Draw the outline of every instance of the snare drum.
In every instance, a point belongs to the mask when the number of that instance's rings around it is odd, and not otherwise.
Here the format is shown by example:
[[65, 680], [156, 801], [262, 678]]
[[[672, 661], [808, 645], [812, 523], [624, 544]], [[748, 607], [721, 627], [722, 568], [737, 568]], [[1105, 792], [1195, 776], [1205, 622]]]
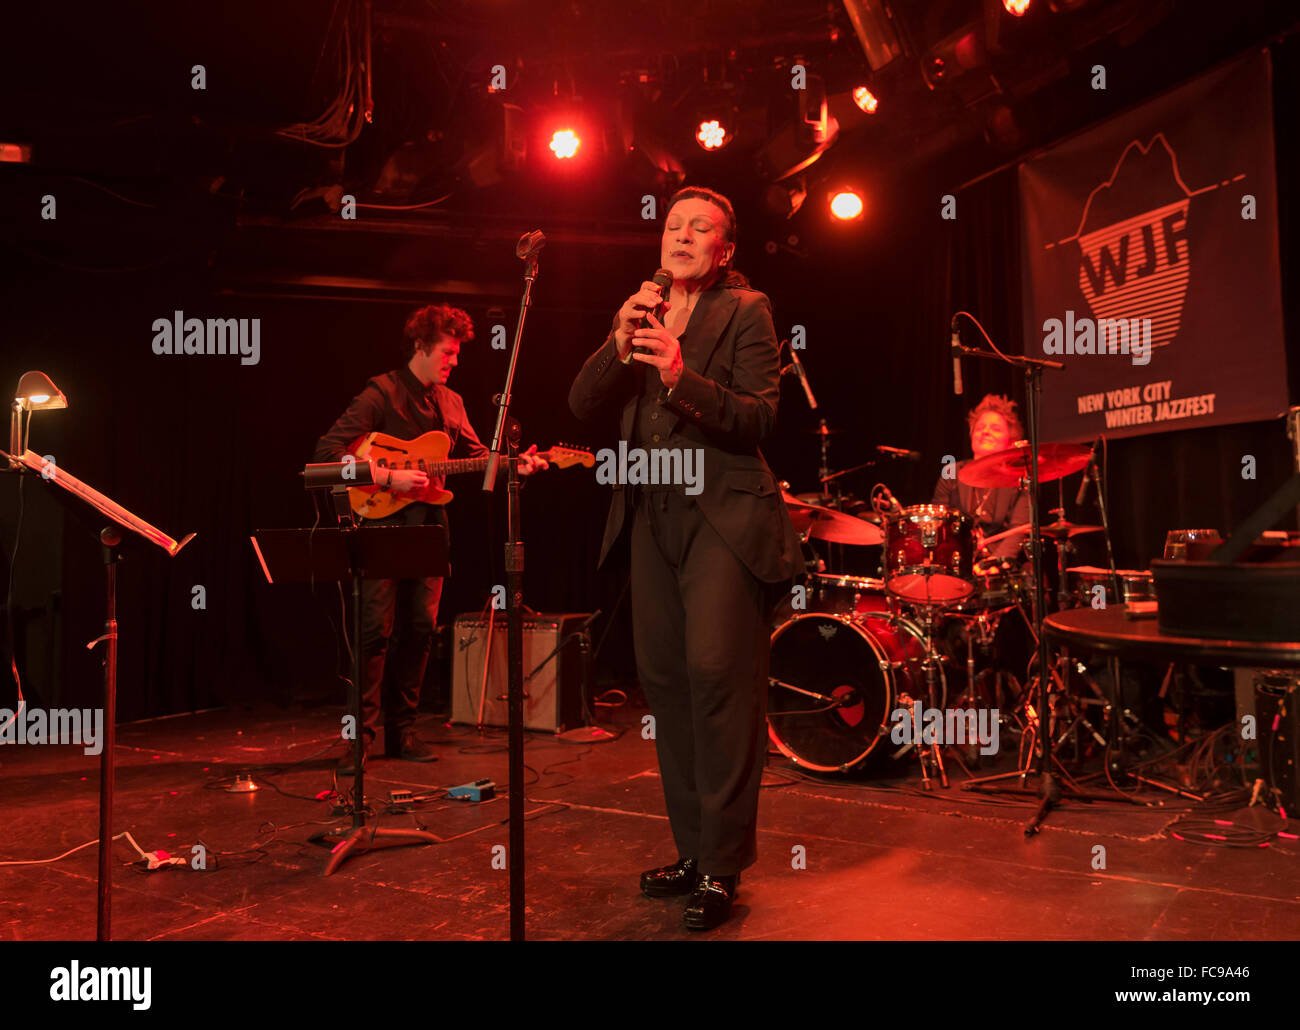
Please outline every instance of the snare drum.
[[975, 521], [970, 515], [938, 505], [927, 504], [908, 507], [887, 519], [884, 574], [887, 590], [902, 599], [921, 604], [948, 604], [966, 599], [976, 590], [972, 574]]
[[973, 574], [975, 589], [970, 597], [952, 606], [953, 611], [961, 613], [976, 613], [1010, 607], [1023, 600], [1028, 601], [1031, 592], [1032, 576], [1031, 570], [1005, 569], [999, 565], [989, 569], [976, 568]]

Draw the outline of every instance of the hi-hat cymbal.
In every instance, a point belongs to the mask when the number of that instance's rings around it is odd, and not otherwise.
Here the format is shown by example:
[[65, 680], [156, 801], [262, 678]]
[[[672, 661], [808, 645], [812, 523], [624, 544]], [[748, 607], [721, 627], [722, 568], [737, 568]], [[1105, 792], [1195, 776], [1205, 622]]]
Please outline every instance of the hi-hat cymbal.
[[[971, 487], [1018, 487], [1028, 475], [1030, 452], [1028, 446], [1010, 448], [973, 460], [958, 471], [958, 480]], [[1084, 468], [1088, 463], [1092, 447], [1078, 444], [1044, 444], [1039, 447], [1038, 478], [1040, 483], [1058, 479]]]
[[1103, 526], [1077, 524], [1064, 520], [1058, 520], [1050, 524], [1040, 526], [1040, 532], [1043, 536], [1055, 539], [1067, 539], [1084, 534], [1102, 531]]
[[884, 543], [884, 534], [880, 527], [864, 520], [824, 507], [804, 502], [782, 490], [782, 495], [788, 507], [796, 533], [829, 542], [867, 546], [875, 546]]

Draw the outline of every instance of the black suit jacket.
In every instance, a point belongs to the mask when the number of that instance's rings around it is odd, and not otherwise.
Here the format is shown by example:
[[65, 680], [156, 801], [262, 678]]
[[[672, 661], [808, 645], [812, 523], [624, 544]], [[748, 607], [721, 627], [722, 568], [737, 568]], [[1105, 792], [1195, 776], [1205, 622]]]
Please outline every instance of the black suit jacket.
[[[779, 348], [767, 296], [749, 288], [715, 286], [702, 293], [680, 338], [684, 367], [676, 388], [658, 396], [671, 418], [660, 442], [646, 446], [703, 450], [702, 492], [694, 498], [709, 523], [756, 579], [775, 584], [794, 577], [800, 548], [778, 486], [758, 447], [774, 428], [779, 392]], [[621, 363], [612, 331], [602, 346], [588, 358], [571, 387], [568, 404], [578, 419], [591, 419], [606, 404], [621, 404], [620, 437], [632, 444], [637, 405], [647, 367], [639, 362]], [[627, 517], [626, 488], [615, 484], [600, 556], [602, 564], [622, 533]]]

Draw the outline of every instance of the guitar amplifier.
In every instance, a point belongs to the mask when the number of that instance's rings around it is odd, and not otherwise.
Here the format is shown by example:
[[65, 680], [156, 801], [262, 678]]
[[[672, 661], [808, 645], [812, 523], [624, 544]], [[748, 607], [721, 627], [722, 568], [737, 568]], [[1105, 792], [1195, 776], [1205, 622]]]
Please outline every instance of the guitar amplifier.
[[1262, 776], [1280, 794], [1284, 804], [1293, 809], [1300, 807], [1300, 679], [1294, 673], [1286, 671], [1258, 670], [1254, 677], [1257, 746]]
[[[587, 613], [546, 614], [540, 613], [523, 617], [524, 728], [558, 733], [584, 724], [583, 702], [590, 663], [590, 640], [583, 626]], [[506, 612], [500, 610], [491, 621], [477, 614], [457, 616], [453, 629], [452, 722], [463, 724], [504, 727], [508, 725], [507, 691], [508, 683]], [[487, 660], [486, 693], [483, 698], [485, 656]]]

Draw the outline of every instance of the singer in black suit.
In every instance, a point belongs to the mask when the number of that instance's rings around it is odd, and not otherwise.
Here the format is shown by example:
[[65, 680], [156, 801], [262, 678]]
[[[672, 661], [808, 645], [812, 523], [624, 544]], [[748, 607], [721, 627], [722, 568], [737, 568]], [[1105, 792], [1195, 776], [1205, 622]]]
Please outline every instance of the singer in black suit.
[[695, 484], [615, 485], [600, 557], [602, 563], [626, 530], [631, 538], [631, 595], [638, 676], [655, 716], [657, 753], [678, 862], [642, 874], [641, 889], [651, 897], [690, 894], [684, 921], [690, 929], [709, 929], [728, 918], [741, 871], [756, 861], [756, 821], [759, 787], [765, 762], [770, 612], [791, 586], [800, 548], [775, 479], [758, 448], [774, 428], [778, 398], [778, 344], [768, 300], [732, 269], [736, 224], [731, 202], [710, 190], [687, 187], [671, 199], [661, 243], [661, 263], [674, 277], [662, 321], [653, 312], [663, 301], [655, 284], [647, 281], [623, 305], [604, 344], [587, 360], [570, 389], [569, 404], [576, 416], [587, 420], [609, 405], [621, 407], [620, 435], [629, 448], [691, 450], [702, 456], [702, 473]]

